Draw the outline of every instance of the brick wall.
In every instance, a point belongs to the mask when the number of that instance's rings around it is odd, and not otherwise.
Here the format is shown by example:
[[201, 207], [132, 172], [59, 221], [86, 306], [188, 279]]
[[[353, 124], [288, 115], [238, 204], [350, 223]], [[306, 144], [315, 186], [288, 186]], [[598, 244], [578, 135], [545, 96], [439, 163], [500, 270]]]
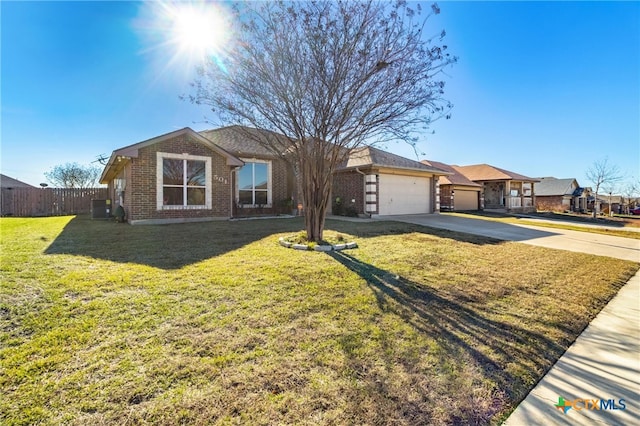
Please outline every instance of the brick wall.
[[440, 209], [446, 211], [453, 210], [453, 206], [452, 191], [453, 185], [440, 185]]
[[563, 205], [563, 196], [536, 196], [536, 209], [540, 211], [553, 211], [562, 212], [570, 209], [570, 205]]
[[[364, 214], [364, 176], [356, 171], [348, 171], [334, 174], [332, 190], [332, 205], [335, 205], [336, 197], [340, 197], [344, 209], [351, 207], [355, 208], [356, 212], [359, 214]], [[355, 203], [351, 201], [355, 199]]]
[[[172, 139], [141, 148], [137, 158], [132, 158], [130, 168], [130, 176], [127, 176], [127, 184], [124, 205], [128, 220], [133, 221], [155, 219], [201, 219], [215, 217], [231, 217], [232, 183], [231, 169], [226, 163], [226, 158], [204, 145], [193, 140], [187, 135], [182, 135]], [[190, 209], [158, 210], [156, 197], [157, 167], [157, 152], [162, 152], [180, 154], [187, 153], [191, 155], [212, 157], [211, 187], [212, 191], [212, 204], [211, 209]]]

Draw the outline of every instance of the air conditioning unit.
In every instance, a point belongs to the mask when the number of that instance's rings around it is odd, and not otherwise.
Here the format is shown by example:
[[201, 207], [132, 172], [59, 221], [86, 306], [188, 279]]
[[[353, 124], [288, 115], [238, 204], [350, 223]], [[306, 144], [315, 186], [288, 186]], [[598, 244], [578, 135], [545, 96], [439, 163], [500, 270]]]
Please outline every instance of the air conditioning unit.
[[91, 202], [91, 219], [107, 219], [111, 217], [111, 200], [107, 199], [92, 199]]

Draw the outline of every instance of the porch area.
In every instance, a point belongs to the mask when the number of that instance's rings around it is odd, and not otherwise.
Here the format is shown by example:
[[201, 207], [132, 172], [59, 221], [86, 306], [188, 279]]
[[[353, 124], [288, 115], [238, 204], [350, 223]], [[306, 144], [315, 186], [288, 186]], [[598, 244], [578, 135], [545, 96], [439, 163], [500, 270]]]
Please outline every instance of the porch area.
[[484, 182], [484, 206], [485, 210], [491, 210], [507, 212], [531, 212], [536, 210], [535, 206], [534, 183], [525, 181], [504, 180], [498, 181]]

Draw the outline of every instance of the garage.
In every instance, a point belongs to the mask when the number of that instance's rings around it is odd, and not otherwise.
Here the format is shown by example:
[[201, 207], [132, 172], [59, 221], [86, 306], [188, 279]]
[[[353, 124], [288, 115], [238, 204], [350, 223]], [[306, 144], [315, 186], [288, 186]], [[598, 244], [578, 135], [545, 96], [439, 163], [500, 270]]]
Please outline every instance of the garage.
[[454, 191], [454, 210], [458, 211], [469, 210], [478, 210], [478, 191], [456, 189]]
[[431, 213], [431, 177], [426, 177], [385, 174], [379, 174], [379, 215], [391, 215], [412, 214]]

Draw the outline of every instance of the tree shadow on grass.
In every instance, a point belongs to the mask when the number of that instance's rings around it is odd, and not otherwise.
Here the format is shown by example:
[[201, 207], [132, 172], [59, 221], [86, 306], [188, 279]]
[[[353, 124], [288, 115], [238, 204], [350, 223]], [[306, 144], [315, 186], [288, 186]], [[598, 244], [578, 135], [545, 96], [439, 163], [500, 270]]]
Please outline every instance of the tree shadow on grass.
[[495, 385], [495, 389], [500, 393], [484, 412], [469, 413], [463, 414], [464, 419], [458, 418], [456, 422], [486, 423], [497, 413], [503, 412], [526, 396], [532, 386], [562, 354], [566, 348], [541, 334], [516, 325], [490, 318], [488, 313], [483, 308], [469, 303], [465, 304], [445, 297], [429, 286], [411, 281], [362, 261], [345, 252], [328, 252], [330, 256], [364, 279], [375, 295], [381, 310], [396, 314], [418, 331], [436, 340], [443, 350], [442, 360], [450, 362], [458, 356], [465, 355], [479, 367], [483, 376]]
[[45, 254], [67, 254], [85, 256], [121, 263], [136, 263], [169, 270], [176, 269], [227, 253], [276, 233], [299, 231], [303, 224], [301, 218], [264, 220], [230, 221], [220, 221], [163, 225], [146, 225], [134, 226], [116, 223], [112, 221], [92, 220], [85, 216], [77, 216], [70, 221], [49, 247], [45, 250]]
[[[67, 254], [85, 256], [116, 262], [141, 264], [168, 270], [176, 269], [230, 252], [274, 234], [290, 232], [295, 233], [304, 229], [304, 222], [302, 217], [293, 218], [232, 221], [219, 221], [162, 225], [146, 225], [134, 226], [101, 220], [92, 220], [87, 216], [76, 216], [69, 222], [46, 250], [44, 254]], [[426, 228], [421, 226], [394, 222], [374, 222], [354, 223], [338, 221], [329, 221], [328, 228], [362, 238], [417, 232], [433, 231], [433, 235], [480, 244], [492, 244], [501, 242], [484, 237]]]

